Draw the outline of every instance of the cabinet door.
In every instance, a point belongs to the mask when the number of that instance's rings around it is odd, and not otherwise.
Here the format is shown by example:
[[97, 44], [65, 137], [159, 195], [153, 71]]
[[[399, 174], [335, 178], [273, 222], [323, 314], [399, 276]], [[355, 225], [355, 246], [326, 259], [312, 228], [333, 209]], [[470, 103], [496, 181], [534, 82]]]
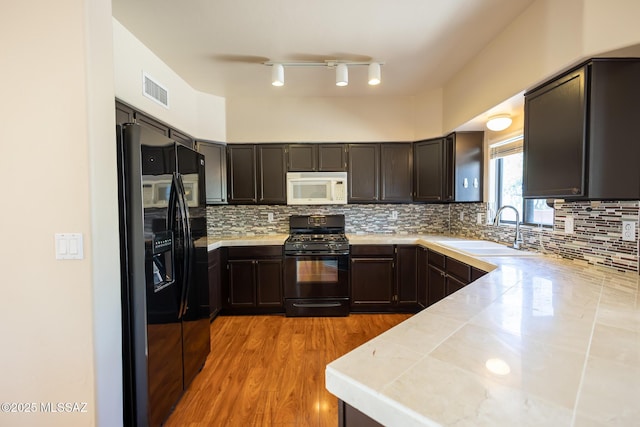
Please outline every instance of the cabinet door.
[[258, 165], [257, 169], [258, 177], [257, 183], [258, 191], [258, 203], [271, 204], [286, 204], [286, 145], [261, 144], [257, 146], [257, 153]]
[[208, 253], [208, 271], [209, 291], [209, 295], [210, 317], [213, 318], [221, 311], [222, 307], [221, 292], [222, 292], [221, 285], [221, 264], [220, 266], [221, 258], [220, 249], [216, 249]]
[[130, 107], [117, 101], [115, 102], [116, 118], [116, 124], [132, 123], [135, 117], [133, 108]]
[[175, 141], [176, 141], [190, 148], [194, 148], [194, 143], [193, 139], [189, 136], [174, 129], [170, 128], [169, 131], [169, 137]]
[[405, 305], [413, 307], [417, 307], [418, 301], [417, 272], [418, 266], [418, 247], [411, 245], [397, 245], [396, 264], [396, 288], [397, 296], [396, 300], [398, 305]]
[[380, 174], [379, 163], [379, 144], [349, 144], [349, 169], [349, 202], [377, 202], [379, 199], [379, 180]]
[[347, 150], [345, 144], [318, 144], [318, 171], [347, 171]]
[[415, 171], [414, 175], [415, 201], [434, 202], [441, 202], [446, 199], [445, 194], [446, 169], [444, 164], [445, 152], [445, 139], [439, 138], [431, 140], [423, 141], [414, 144], [414, 165]]
[[584, 196], [585, 192], [586, 139], [585, 128], [587, 109], [585, 90], [585, 82], [586, 68], [581, 68], [551, 82], [525, 96], [524, 159], [523, 196], [539, 198]]
[[474, 267], [471, 267], [471, 283], [488, 273], [484, 271]]
[[351, 304], [353, 308], [365, 305], [389, 306], [393, 303], [394, 289], [394, 278], [393, 258], [351, 258]]
[[206, 204], [215, 204], [226, 203], [226, 162], [225, 145], [199, 141], [197, 144], [197, 150], [205, 156], [205, 166], [206, 170], [205, 174], [206, 182]]
[[386, 202], [412, 202], [412, 143], [386, 143], [380, 145], [381, 173], [381, 185], [380, 200]]
[[233, 146], [227, 146], [228, 157], [228, 161], [229, 203], [257, 203], [256, 184], [256, 157], [254, 145], [235, 145]]
[[436, 267], [432, 265], [428, 265], [428, 284], [427, 305], [429, 306], [443, 299], [446, 295], [446, 276], [445, 272]]
[[139, 112], [135, 112], [135, 117], [136, 123], [140, 124], [140, 125], [155, 131], [165, 136], [169, 137], [169, 127], [162, 123], [154, 119]]
[[427, 294], [428, 284], [427, 263], [428, 265], [427, 256], [427, 251], [424, 247], [419, 247], [417, 257], [417, 293], [418, 305], [424, 309], [427, 305]]
[[452, 276], [447, 276], [446, 279], [446, 294], [447, 296], [463, 288], [467, 283], [460, 281], [454, 277]]
[[229, 278], [229, 305], [234, 308], [245, 307], [255, 307], [256, 303], [254, 265], [255, 261], [251, 260], [228, 260]]
[[288, 146], [289, 154], [289, 158], [288, 171], [296, 172], [315, 171], [317, 170], [317, 145], [313, 144], [291, 144]]
[[482, 202], [483, 154], [483, 146], [484, 132], [459, 132], [454, 134], [455, 162], [455, 187], [454, 196], [456, 202]]
[[281, 259], [256, 260], [256, 281], [257, 307], [283, 307], [282, 291], [283, 283], [283, 263]]

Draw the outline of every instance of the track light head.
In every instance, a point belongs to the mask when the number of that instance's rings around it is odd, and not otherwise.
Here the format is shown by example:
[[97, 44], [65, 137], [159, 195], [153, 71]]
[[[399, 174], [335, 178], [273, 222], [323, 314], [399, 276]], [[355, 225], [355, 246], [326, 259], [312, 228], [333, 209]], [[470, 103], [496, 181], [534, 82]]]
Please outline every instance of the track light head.
[[348, 70], [347, 65], [343, 63], [339, 63], [336, 68], [336, 85], [339, 86], [347, 86], [348, 84]]
[[370, 63], [368, 67], [368, 84], [371, 85], [376, 85], [380, 84], [381, 80], [381, 74], [380, 65], [381, 64], [373, 62], [375, 63]]
[[273, 64], [272, 67], [272, 85], [277, 87], [285, 85], [284, 84], [284, 66], [281, 64]]

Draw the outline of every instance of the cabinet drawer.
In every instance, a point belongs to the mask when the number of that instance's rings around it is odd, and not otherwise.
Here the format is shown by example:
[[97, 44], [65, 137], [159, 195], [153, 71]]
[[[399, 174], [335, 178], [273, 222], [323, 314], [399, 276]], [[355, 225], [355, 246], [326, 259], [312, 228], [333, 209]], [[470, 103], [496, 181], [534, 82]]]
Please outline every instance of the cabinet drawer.
[[351, 245], [350, 250], [351, 256], [392, 256], [394, 253], [394, 245]]
[[447, 258], [446, 273], [456, 278], [466, 284], [470, 282], [470, 272], [471, 267], [468, 265], [452, 258]]
[[228, 255], [229, 259], [247, 259], [251, 258], [274, 257], [281, 257], [283, 254], [283, 246], [239, 246], [233, 247], [233, 246], [228, 248]]
[[446, 259], [445, 255], [429, 250], [428, 253], [428, 264], [434, 266], [435, 266], [443, 270], [445, 270], [445, 259]]

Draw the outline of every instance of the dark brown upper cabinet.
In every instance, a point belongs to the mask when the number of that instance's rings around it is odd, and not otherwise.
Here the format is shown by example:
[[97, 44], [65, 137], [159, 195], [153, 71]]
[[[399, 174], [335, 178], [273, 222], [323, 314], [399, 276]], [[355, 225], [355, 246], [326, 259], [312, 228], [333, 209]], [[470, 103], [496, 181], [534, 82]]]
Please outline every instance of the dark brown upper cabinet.
[[205, 156], [206, 200], [206, 204], [222, 204], [227, 203], [227, 195], [226, 146], [222, 144], [208, 141], [198, 141], [196, 145], [198, 151]]
[[414, 185], [415, 191], [414, 200], [422, 202], [482, 202], [483, 148], [484, 132], [479, 132], [456, 132], [445, 137], [420, 141], [414, 144]]
[[244, 204], [260, 203], [265, 204], [286, 204], [286, 174], [287, 154], [286, 145], [278, 144], [239, 144], [227, 146], [228, 160], [228, 181], [229, 203]]
[[310, 143], [308, 144], [291, 144], [288, 146], [289, 152], [289, 158], [288, 171], [295, 172], [299, 172], [320, 171], [324, 172], [333, 171], [347, 171], [347, 148], [345, 144], [335, 143], [337, 144], [324, 144]]
[[151, 117], [139, 112], [135, 112], [135, 122], [147, 128], [155, 131], [165, 136], [169, 137], [169, 127], [163, 123]]
[[452, 163], [453, 153], [452, 138], [436, 138], [418, 142], [414, 144], [414, 185], [415, 191], [414, 200], [422, 202], [444, 202], [453, 200], [453, 188]]
[[382, 143], [380, 144], [349, 144], [348, 148], [349, 196], [349, 202], [356, 203], [369, 203], [382, 202], [386, 203], [403, 202], [411, 202], [412, 198], [412, 143]]
[[170, 138], [190, 148], [194, 148], [195, 144], [194, 143], [194, 139], [188, 135], [185, 134], [181, 132], [171, 128], [169, 128], [169, 138]]
[[257, 203], [256, 170], [256, 146], [251, 144], [245, 145], [227, 145], [228, 190], [228, 199], [229, 203]]
[[454, 155], [454, 174], [455, 178], [453, 198], [455, 202], [481, 202], [483, 195], [483, 155], [484, 133], [481, 131], [477, 132], [459, 132], [453, 133], [447, 137], [453, 147]]
[[525, 198], [547, 198], [637, 200], [640, 196], [640, 174], [637, 164], [640, 153], [640, 144], [633, 143], [637, 130], [637, 119], [640, 114], [640, 60], [625, 58], [608, 59], [603, 58], [590, 60], [525, 93], [524, 163], [523, 194]]
[[286, 177], [287, 155], [286, 145], [274, 144], [262, 144], [257, 146], [257, 177], [258, 203], [265, 204], [286, 204]]

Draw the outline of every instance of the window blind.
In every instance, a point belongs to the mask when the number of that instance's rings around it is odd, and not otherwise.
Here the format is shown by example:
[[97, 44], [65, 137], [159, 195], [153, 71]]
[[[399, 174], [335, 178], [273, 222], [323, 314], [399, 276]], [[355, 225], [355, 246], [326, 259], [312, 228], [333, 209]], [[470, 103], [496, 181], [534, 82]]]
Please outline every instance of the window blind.
[[502, 141], [501, 141], [490, 146], [490, 158], [495, 159], [502, 158], [511, 155], [521, 153], [523, 152], [523, 136], [522, 135]]

